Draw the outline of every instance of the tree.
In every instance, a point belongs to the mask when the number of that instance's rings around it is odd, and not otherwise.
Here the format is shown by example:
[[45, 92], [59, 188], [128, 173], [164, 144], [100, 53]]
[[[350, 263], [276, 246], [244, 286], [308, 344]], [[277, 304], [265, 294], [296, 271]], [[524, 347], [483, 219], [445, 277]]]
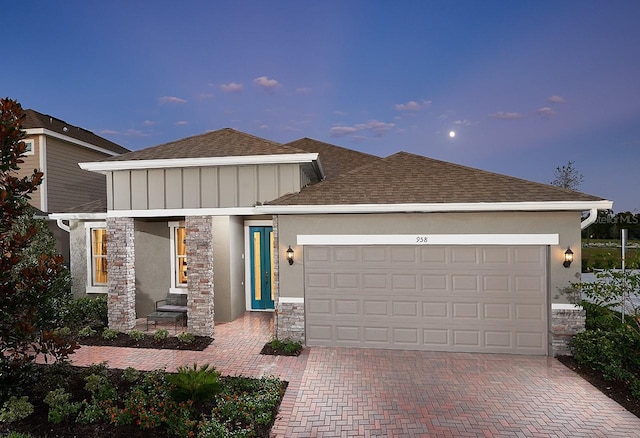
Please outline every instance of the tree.
[[555, 169], [554, 174], [554, 179], [551, 183], [551, 185], [567, 189], [573, 190], [577, 190], [583, 181], [583, 175], [575, 169], [573, 161], [568, 161], [566, 165], [560, 166]]
[[30, 196], [42, 182], [43, 173], [35, 169], [30, 176], [18, 177], [26, 147], [22, 139], [24, 135], [21, 125], [24, 114], [19, 103], [8, 98], [0, 100], [0, 398], [16, 380], [23, 378], [25, 371], [39, 354], [52, 355], [56, 359], [65, 359], [77, 346], [56, 336], [53, 330], [60, 321], [60, 311], [70, 294], [68, 286], [68, 274], [64, 270], [62, 257], [55, 253], [42, 233], [44, 227], [33, 218], [32, 210], [28, 203]]

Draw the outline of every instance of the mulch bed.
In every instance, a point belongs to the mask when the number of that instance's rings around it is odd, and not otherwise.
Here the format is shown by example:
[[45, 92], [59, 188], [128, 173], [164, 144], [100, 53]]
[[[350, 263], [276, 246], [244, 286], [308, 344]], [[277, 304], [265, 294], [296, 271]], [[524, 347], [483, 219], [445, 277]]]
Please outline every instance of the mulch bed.
[[627, 386], [623, 382], [615, 381], [608, 381], [604, 379], [601, 372], [582, 366], [576, 362], [574, 358], [570, 356], [560, 356], [556, 358], [563, 364], [575, 372], [594, 386], [610, 398], [614, 400], [640, 419], [640, 400], [636, 399], [631, 396]]
[[105, 340], [99, 333], [93, 336], [77, 339], [81, 345], [94, 346], [107, 346], [120, 347], [141, 348], [160, 349], [179, 350], [202, 351], [211, 344], [214, 338], [203, 336], [195, 336], [194, 342], [188, 344], [183, 342], [179, 342], [176, 337], [167, 337], [166, 339], [157, 341], [153, 337], [153, 335], [145, 335], [144, 339], [140, 341], [136, 341], [128, 335], [124, 333], [118, 333], [117, 337], [112, 340]]
[[274, 349], [271, 345], [270, 343], [266, 343], [262, 349], [260, 353], [260, 354], [267, 355], [290, 356], [299, 356], [301, 352], [301, 350], [296, 351], [292, 352], [287, 352], [283, 350], [285, 349]]

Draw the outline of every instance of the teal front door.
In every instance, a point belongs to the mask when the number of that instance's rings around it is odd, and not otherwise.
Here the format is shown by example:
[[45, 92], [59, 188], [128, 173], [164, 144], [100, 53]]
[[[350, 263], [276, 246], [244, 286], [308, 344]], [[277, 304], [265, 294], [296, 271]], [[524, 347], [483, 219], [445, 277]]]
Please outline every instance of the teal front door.
[[274, 270], [273, 253], [273, 229], [269, 226], [252, 226], [249, 233], [250, 245], [251, 286], [251, 299], [252, 309], [274, 309], [273, 270]]

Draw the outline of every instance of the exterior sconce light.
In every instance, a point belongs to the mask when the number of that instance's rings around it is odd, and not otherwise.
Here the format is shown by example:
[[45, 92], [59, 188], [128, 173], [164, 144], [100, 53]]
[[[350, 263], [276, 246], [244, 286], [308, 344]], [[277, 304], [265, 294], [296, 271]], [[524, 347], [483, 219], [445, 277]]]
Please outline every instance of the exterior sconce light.
[[293, 265], [294, 261], [294, 251], [291, 247], [290, 244], [286, 252], [286, 257], [288, 261], [289, 265]]
[[573, 261], [573, 256], [574, 254], [572, 250], [568, 247], [564, 254], [564, 259], [563, 266], [568, 269]]

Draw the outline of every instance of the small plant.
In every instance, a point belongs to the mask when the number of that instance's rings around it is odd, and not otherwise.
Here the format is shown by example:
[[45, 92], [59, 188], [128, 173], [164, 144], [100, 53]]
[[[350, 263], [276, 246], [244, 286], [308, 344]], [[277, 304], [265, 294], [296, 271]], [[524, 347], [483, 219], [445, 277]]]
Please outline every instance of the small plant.
[[106, 328], [105, 328], [102, 333], [102, 338], [106, 340], [112, 340], [116, 339], [118, 335], [118, 331], [112, 329]]
[[271, 348], [276, 354], [282, 354], [286, 355], [295, 356], [299, 355], [302, 350], [302, 343], [299, 341], [295, 341], [289, 338], [282, 340], [275, 338], [268, 343]]
[[195, 340], [195, 335], [192, 335], [194, 334], [188, 332], [184, 332], [177, 335], [177, 338], [180, 343], [186, 344], [190, 344], [194, 342]]
[[106, 401], [115, 399], [118, 396], [115, 388], [111, 383], [108, 378], [100, 374], [92, 374], [84, 378], [86, 382], [84, 389], [88, 391], [92, 394], [92, 399], [96, 402]]
[[138, 330], [132, 330], [128, 332], [129, 337], [135, 341], [138, 342], [142, 341], [145, 337], [145, 334], [142, 332]]
[[84, 338], [93, 336], [98, 332], [91, 327], [91, 326], [86, 326], [78, 331], [78, 336]]
[[26, 418], [34, 412], [34, 407], [28, 400], [28, 396], [18, 397], [12, 396], [9, 400], [4, 403], [2, 409], [0, 409], [0, 422], [4, 422], [9, 423], [22, 420], [22, 419]]
[[49, 405], [48, 419], [51, 423], [58, 424], [60, 423], [68, 417], [77, 413], [81, 407], [81, 403], [74, 403], [70, 401], [71, 394], [61, 388], [49, 392], [43, 401]]
[[60, 337], [67, 337], [71, 335], [72, 333], [71, 329], [70, 328], [65, 326], [66, 327], [60, 327], [55, 329], [53, 332], [54, 335]]
[[135, 383], [139, 378], [140, 376], [140, 372], [134, 368], [132, 367], [127, 367], [123, 372], [122, 376], [124, 380], [131, 383]]
[[212, 366], [205, 364], [198, 368], [195, 362], [192, 367], [179, 366], [176, 374], [166, 376], [167, 380], [175, 386], [171, 393], [172, 397], [178, 401], [184, 401], [188, 400], [195, 401], [202, 401], [212, 399], [222, 388], [219, 381], [220, 373]]
[[169, 334], [168, 330], [164, 329], [159, 329], [155, 332], [154, 336], [154, 340], [156, 341], [160, 341], [164, 340], [168, 338]]

